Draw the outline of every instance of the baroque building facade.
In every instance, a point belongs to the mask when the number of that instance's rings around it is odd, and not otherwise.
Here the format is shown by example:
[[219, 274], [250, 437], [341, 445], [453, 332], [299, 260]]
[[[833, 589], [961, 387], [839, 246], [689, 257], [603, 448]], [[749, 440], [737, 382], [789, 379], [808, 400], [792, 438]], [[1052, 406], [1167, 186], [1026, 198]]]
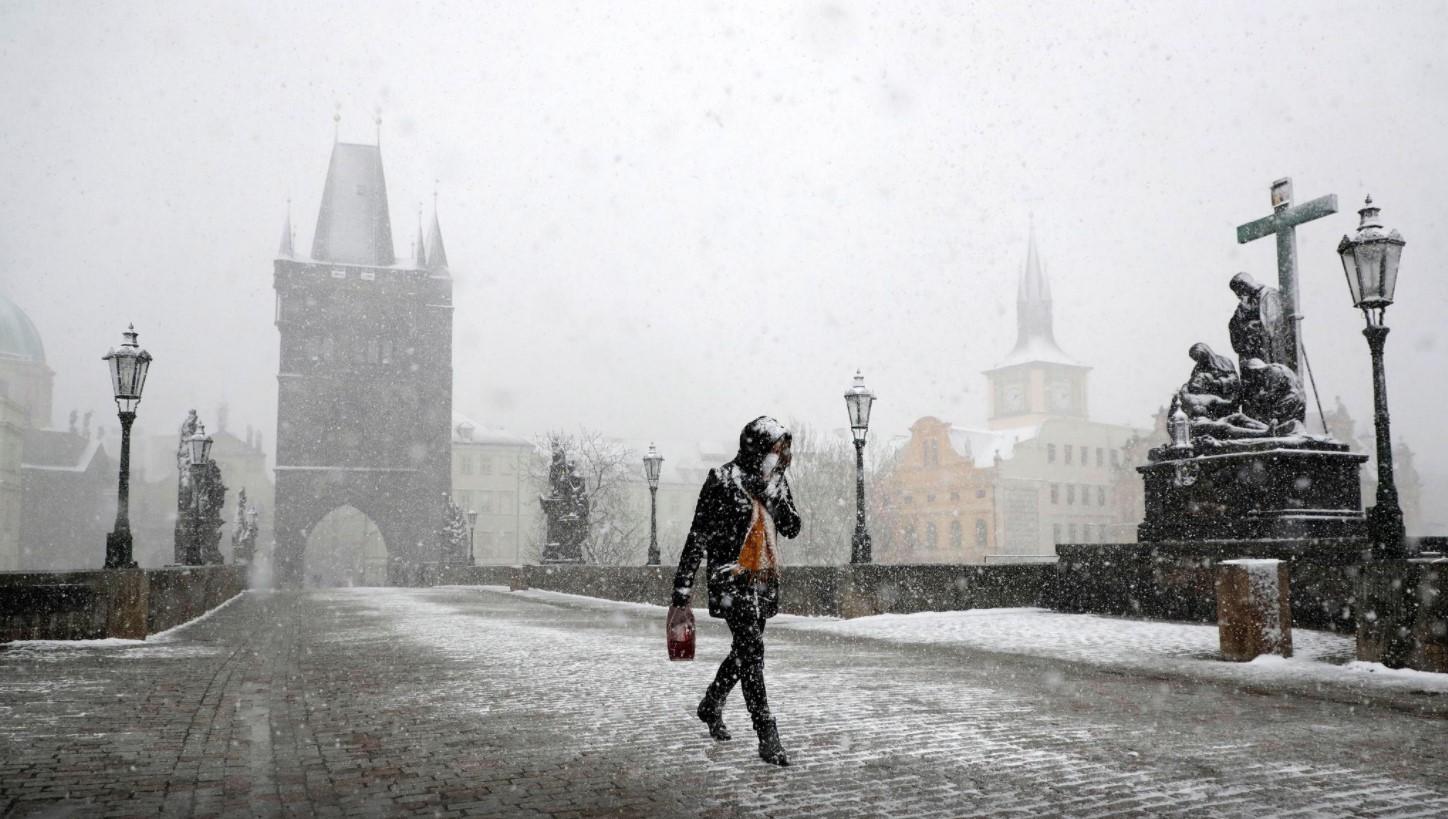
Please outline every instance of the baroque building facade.
[[987, 423], [981, 428], [959, 426], [932, 416], [917, 420], [883, 469], [874, 506], [882, 525], [888, 528], [876, 549], [878, 561], [905, 563], [984, 563], [1049, 559], [1060, 542], [1130, 542], [1141, 516], [1140, 481], [1133, 468], [1144, 460], [1148, 430], [1096, 421], [1089, 415], [1088, 367], [1064, 353], [1055, 340], [1050, 289], [1032, 233], [1017, 288], [1017, 344], [998, 364], [985, 372], [988, 389]]

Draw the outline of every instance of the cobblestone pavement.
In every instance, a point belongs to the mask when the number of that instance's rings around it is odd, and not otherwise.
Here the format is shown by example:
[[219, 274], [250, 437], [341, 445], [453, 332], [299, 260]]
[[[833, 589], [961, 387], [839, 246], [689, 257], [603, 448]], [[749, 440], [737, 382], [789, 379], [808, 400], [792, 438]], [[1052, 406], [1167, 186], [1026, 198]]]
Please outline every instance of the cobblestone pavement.
[[714, 622], [701, 625], [699, 662], [668, 663], [655, 614], [462, 588], [248, 593], [201, 621], [146, 644], [18, 647], [0, 651], [0, 811], [24, 815], [307, 815], [708, 816], [1037, 816], [1180, 815], [1193, 816], [1448, 815], [1448, 720], [1300, 697], [1239, 692], [1214, 683], [1123, 676], [1047, 660], [776, 631], [767, 634], [767, 679], [783, 737], [796, 765], [780, 770], [759, 761], [738, 695], [728, 705], [735, 741], [714, 744], [691, 713], [728, 640]]

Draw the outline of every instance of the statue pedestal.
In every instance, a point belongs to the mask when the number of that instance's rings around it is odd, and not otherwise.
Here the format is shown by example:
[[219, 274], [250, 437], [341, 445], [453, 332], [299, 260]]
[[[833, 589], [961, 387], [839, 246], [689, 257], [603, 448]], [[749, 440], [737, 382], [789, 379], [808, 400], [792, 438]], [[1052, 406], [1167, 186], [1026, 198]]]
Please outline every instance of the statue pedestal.
[[1342, 445], [1320, 445], [1314, 448], [1271, 448], [1215, 454], [1175, 453], [1168, 449], [1153, 453], [1154, 462], [1138, 468], [1145, 483], [1145, 518], [1138, 528], [1139, 542], [1193, 542], [1219, 540], [1240, 540], [1363, 539], [1367, 534], [1365, 517], [1361, 508], [1360, 469], [1367, 456], [1348, 452]]

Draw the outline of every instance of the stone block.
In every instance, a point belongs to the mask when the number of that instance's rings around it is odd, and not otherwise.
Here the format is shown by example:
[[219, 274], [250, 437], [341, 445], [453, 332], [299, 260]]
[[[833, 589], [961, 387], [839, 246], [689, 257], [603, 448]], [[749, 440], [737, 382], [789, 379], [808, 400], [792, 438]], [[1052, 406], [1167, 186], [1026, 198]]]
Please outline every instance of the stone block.
[[1376, 562], [1365, 564], [1359, 576], [1360, 613], [1357, 631], [1357, 655], [1360, 660], [1381, 663], [1389, 667], [1448, 673], [1448, 557]]
[[527, 590], [530, 588], [525, 567], [514, 567], [510, 574], [509, 583], [510, 591], [514, 592], [523, 590]]
[[1145, 516], [1138, 529], [1138, 541], [1197, 541], [1219, 539], [1249, 539], [1362, 538], [1367, 532], [1361, 505], [1359, 471], [1367, 456], [1350, 452], [1297, 449], [1271, 449], [1259, 451], [1235, 452], [1159, 461], [1138, 468], [1144, 480]]
[[106, 637], [144, 640], [148, 633], [149, 586], [145, 570], [139, 569], [115, 569], [102, 572], [99, 579], [102, 603], [105, 607]]
[[1217, 563], [1216, 574], [1217, 616], [1221, 651], [1224, 659], [1231, 661], [1248, 661], [1265, 654], [1292, 655], [1292, 626], [1288, 564], [1277, 559], [1237, 559]]

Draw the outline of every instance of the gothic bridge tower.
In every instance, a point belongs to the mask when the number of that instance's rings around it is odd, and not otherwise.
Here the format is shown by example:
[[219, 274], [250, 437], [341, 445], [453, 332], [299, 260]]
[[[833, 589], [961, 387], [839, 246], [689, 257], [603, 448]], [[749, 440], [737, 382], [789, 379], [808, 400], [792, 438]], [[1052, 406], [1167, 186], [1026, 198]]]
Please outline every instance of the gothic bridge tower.
[[412, 260], [398, 260], [394, 250], [380, 146], [336, 142], [333, 149], [309, 258], [295, 255], [289, 214], [274, 267], [275, 322], [280, 334], [275, 516], [277, 582], [293, 586], [305, 581], [309, 530], [331, 511], [348, 505], [364, 513], [379, 529], [388, 551], [387, 579], [393, 585], [411, 583], [421, 565], [438, 562], [444, 497], [450, 494], [450, 443], [452, 367], [452, 285], [435, 209], [428, 243], [419, 242]]

